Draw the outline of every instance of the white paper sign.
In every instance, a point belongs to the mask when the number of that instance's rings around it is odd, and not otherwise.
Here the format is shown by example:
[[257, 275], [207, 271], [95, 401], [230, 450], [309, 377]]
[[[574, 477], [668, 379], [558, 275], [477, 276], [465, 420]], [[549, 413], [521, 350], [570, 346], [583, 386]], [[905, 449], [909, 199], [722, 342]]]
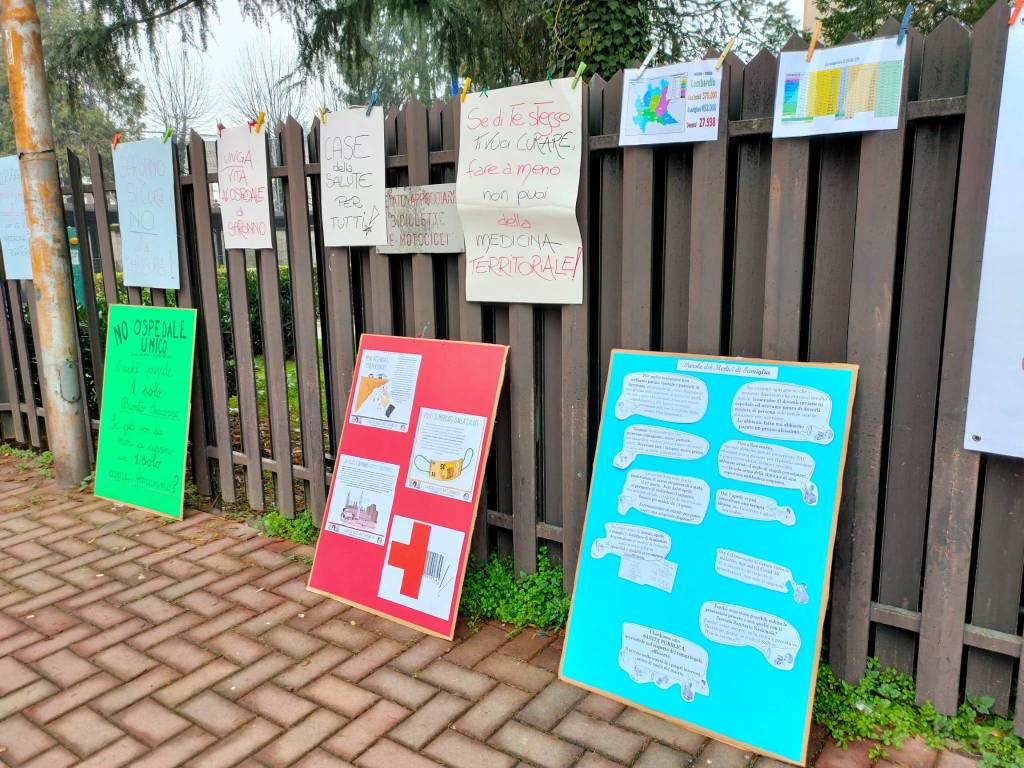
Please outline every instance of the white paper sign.
[[617, 511], [623, 515], [634, 509], [647, 515], [675, 522], [697, 525], [703, 522], [710, 500], [710, 487], [703, 479], [646, 470], [629, 470], [622, 493], [618, 496]]
[[800, 637], [793, 625], [776, 615], [745, 607], [716, 601], [709, 601], [702, 605], [699, 618], [701, 630], [705, 637], [715, 642], [738, 647], [749, 646], [759, 651], [770, 665], [784, 671], [792, 670], [801, 644]]
[[467, 95], [461, 109], [459, 166], [457, 180], [458, 210], [466, 237], [468, 301], [578, 304], [583, 301], [583, 271], [582, 240], [575, 209], [579, 184], [582, 152], [582, 88], [573, 89], [569, 77]]
[[615, 407], [615, 415], [619, 420], [638, 415], [673, 423], [695, 423], [704, 417], [708, 404], [708, 390], [704, 382], [696, 377], [681, 374], [657, 372], [635, 372], [624, 376], [622, 390]]
[[337, 477], [327, 506], [325, 526], [328, 531], [348, 536], [379, 545], [383, 545], [391, 514], [399, 471], [399, 465], [342, 454], [338, 458]]
[[796, 517], [792, 508], [787, 506], [779, 506], [773, 498], [758, 494], [729, 489], [721, 489], [716, 492], [715, 503], [716, 511], [726, 516], [763, 522], [778, 522], [787, 527], [795, 525]]
[[364, 350], [361, 356], [354, 389], [350, 423], [393, 431], [406, 432], [411, 421], [412, 408], [421, 360], [421, 355], [378, 350]]
[[752, 382], [742, 386], [733, 400], [731, 411], [732, 422], [738, 431], [754, 436], [779, 440], [802, 441], [829, 444], [834, 437], [834, 431], [828, 426], [832, 408], [831, 399], [827, 393], [807, 386], [780, 382]]
[[119, 144], [112, 153], [121, 241], [121, 251], [125, 286], [178, 289], [180, 285], [174, 182], [173, 143], [155, 139]]
[[730, 440], [723, 444], [718, 457], [719, 472], [723, 477], [771, 487], [788, 488], [800, 490], [805, 504], [815, 506], [818, 500], [818, 489], [811, 479], [815, 466], [814, 458], [807, 453], [778, 445], [740, 440]]
[[666, 427], [639, 424], [629, 426], [625, 431], [622, 450], [613, 458], [613, 465], [621, 469], [628, 467], [639, 455], [646, 455], [672, 459], [693, 460], [701, 458], [706, 455], [709, 449], [709, 442], [701, 437]]
[[5, 277], [9, 280], [32, 280], [29, 239], [19, 161], [17, 156], [0, 157], [0, 245], [2, 249]]
[[409, 488], [467, 502], [471, 501], [479, 472], [483, 440], [487, 424], [487, 417], [422, 407], [418, 412], [418, 419], [406, 483]]
[[677, 564], [664, 558], [671, 549], [672, 541], [668, 534], [653, 528], [622, 523], [605, 523], [606, 536], [594, 541], [591, 548], [591, 557], [601, 559], [610, 554], [620, 557], [618, 577], [638, 584], [652, 586], [667, 592], [672, 592]]
[[707, 697], [710, 693], [707, 681], [708, 655], [706, 650], [696, 643], [666, 632], [632, 623], [623, 623], [622, 628], [622, 643], [618, 658], [619, 666], [636, 683], [652, 683], [664, 690], [678, 684], [682, 699], [687, 702], [693, 702], [696, 693]]
[[907, 45], [898, 45], [896, 36], [827, 48], [816, 48], [810, 62], [806, 62], [806, 53], [798, 51], [780, 53], [772, 137], [777, 138], [891, 129], [897, 129], [901, 107], [904, 61]]
[[806, 584], [796, 582], [791, 570], [784, 566], [740, 552], [719, 547], [716, 551], [715, 571], [721, 576], [752, 585], [778, 592], [788, 593], [791, 585], [793, 590], [793, 599], [799, 604], [807, 604], [809, 600]]
[[981, 273], [964, 441], [964, 448], [1024, 458], [1024, 313], [1021, 308], [1024, 295], [1024, 260], [1021, 255], [1019, 191], [1024, 172], [1024, 143], [1020, 140], [1024, 126], [1024, 22], [1018, 21], [1009, 31], [998, 122]]
[[641, 78], [637, 69], [625, 69], [619, 136], [619, 146], [717, 140], [719, 132], [718, 123], [722, 70], [715, 67], [715, 61], [705, 60], [681, 63], [647, 69]]
[[365, 108], [356, 108], [327, 114], [327, 122], [320, 125], [321, 198], [324, 244], [329, 247], [384, 245], [388, 244], [385, 210], [385, 181], [384, 116], [382, 108], [374, 107], [368, 117]]
[[226, 249], [267, 249], [273, 247], [273, 230], [270, 211], [265, 133], [258, 134], [246, 125], [225, 129], [217, 141], [218, 171], [218, 194], [224, 231], [224, 244]]
[[386, 210], [388, 243], [377, 247], [378, 253], [395, 254], [418, 253], [461, 253], [464, 249], [465, 243], [456, 205], [456, 184], [438, 184], [436, 185], [387, 188], [386, 193]]
[[439, 618], [447, 619], [452, 615], [455, 599], [455, 587], [460, 563], [464, 534], [460, 531], [397, 516], [393, 520], [377, 596]]

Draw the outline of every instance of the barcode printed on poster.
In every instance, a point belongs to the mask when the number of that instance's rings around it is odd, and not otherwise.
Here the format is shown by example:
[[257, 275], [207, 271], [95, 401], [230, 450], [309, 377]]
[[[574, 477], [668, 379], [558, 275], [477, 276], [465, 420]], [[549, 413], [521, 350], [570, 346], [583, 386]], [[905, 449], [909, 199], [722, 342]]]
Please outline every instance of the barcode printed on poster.
[[432, 579], [440, 582], [442, 579], [446, 570], [445, 563], [445, 557], [441, 554], [428, 550], [423, 573], [424, 577]]

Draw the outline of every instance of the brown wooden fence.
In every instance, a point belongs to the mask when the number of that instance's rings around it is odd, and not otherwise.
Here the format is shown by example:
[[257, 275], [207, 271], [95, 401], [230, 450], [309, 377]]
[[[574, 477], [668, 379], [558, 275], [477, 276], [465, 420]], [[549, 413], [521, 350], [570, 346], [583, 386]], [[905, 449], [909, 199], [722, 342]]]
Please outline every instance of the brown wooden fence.
[[[570, 588], [579, 545], [600, 392], [613, 346], [861, 364], [834, 566], [828, 656], [841, 676], [857, 678], [869, 655], [917, 675], [920, 695], [949, 713], [965, 693], [993, 695], [999, 712], [1008, 711], [1021, 676], [1024, 545], [1024, 463], [961, 450], [975, 309], [1007, 27], [1007, 6], [997, 3], [971, 33], [949, 20], [926, 38], [910, 32], [899, 130], [811, 139], [771, 139], [777, 58], [764, 51], [746, 65], [731, 55], [726, 62], [718, 142], [621, 150], [617, 138], [623, 75], [592, 81], [584, 96], [587, 143], [578, 208], [585, 246], [587, 289], [583, 306], [479, 305], [464, 301], [463, 255], [384, 256], [371, 249], [324, 248], [319, 227], [317, 124], [307, 133], [292, 119], [283, 128], [271, 175], [286, 215], [280, 250], [226, 253], [227, 317], [221, 321], [211, 215], [211, 173], [202, 139], [194, 135], [184, 150], [177, 205], [183, 287], [179, 292], [126, 290], [124, 300], [199, 307], [201, 328], [191, 434], [191, 473], [199, 492], [290, 515], [302, 504], [319, 519], [353, 369], [354, 343], [362, 331], [510, 343], [508, 391], [502, 400], [473, 550], [511, 552], [519, 570], [534, 570], [540, 545], [564, 566]], [[111, 235], [112, 183], [98, 151], [85, 159], [69, 156], [69, 213], [85, 235], [87, 202], [95, 205], [95, 225], [82, 240], [82, 263], [98, 255], [97, 285], [86, 267], [83, 342], [86, 374], [99, 395], [103, 357], [102, 294], [116, 297], [119, 281]], [[413, 102], [385, 119], [389, 185], [455, 181], [460, 103], [457, 99], [429, 107]], [[0, 303], [11, 333], [0, 335], [0, 418], [5, 438], [43, 446], [45, 420], [34, 375], [30, 322], [35, 309], [29, 284], [7, 281]], [[280, 296], [284, 276], [290, 287], [290, 312]], [[1019, 706], [1015, 729], [1024, 735], [1024, 706]], [[294, 353], [286, 343], [288, 323], [294, 326]], [[794, 36], [786, 50], [806, 47]]]

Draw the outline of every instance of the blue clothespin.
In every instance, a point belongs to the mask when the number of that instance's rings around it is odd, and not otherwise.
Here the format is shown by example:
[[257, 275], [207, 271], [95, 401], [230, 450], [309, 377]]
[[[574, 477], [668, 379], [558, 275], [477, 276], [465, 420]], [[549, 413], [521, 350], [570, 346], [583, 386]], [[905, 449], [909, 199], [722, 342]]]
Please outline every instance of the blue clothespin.
[[366, 110], [366, 116], [369, 117], [378, 99], [378, 91], [372, 91], [370, 102]]
[[906, 35], [913, 11], [913, 3], [911, 2], [907, 4], [898, 33], [897, 45], [902, 45]]
[[453, 70], [451, 74], [450, 97], [453, 98], [459, 94], [459, 89], [458, 78], [457, 73]]

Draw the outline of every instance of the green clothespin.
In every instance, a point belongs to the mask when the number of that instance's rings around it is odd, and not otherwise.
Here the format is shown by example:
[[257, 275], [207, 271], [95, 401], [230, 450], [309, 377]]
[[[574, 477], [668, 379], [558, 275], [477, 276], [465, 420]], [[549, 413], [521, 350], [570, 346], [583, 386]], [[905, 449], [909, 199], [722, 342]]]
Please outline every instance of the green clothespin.
[[174, 132], [171, 128], [167, 128], [162, 138], [162, 143], [166, 144]]
[[553, 87], [553, 74], [551, 70], [547, 70], [546, 77], [548, 83], [550, 87]]
[[488, 92], [489, 88], [485, 86], [483, 87], [482, 87], [480, 92], [481, 96], [485, 98], [489, 98], [488, 96]]
[[581, 62], [576, 72], [571, 85], [572, 89], [576, 88], [579, 81], [586, 69], [587, 65], [583, 62]]

